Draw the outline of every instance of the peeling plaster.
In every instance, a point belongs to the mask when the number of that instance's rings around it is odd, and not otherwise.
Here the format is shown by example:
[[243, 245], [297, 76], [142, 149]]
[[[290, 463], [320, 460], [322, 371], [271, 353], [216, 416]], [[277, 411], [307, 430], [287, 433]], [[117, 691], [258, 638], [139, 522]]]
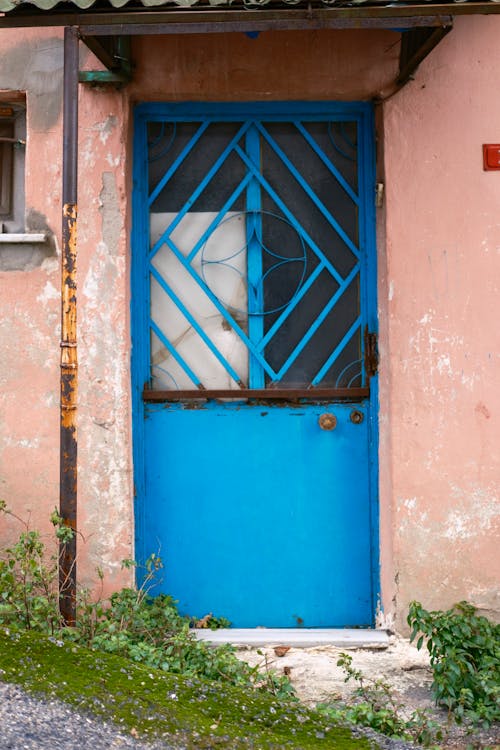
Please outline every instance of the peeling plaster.
[[117, 125], [117, 117], [114, 115], [109, 115], [103, 122], [97, 123], [92, 126], [91, 130], [99, 134], [99, 138], [102, 144], [106, 144], [110, 136]]
[[104, 172], [102, 175], [102, 189], [99, 195], [99, 211], [101, 215], [102, 223], [102, 234], [103, 240], [111, 255], [116, 255], [121, 231], [123, 224], [123, 219], [120, 208], [115, 175], [113, 172]]
[[[96, 158], [102, 158], [96, 147], [96, 133], [101, 144], [105, 145], [110, 137], [116, 129], [118, 122], [116, 115], [109, 115], [102, 121], [84, 129], [79, 151], [79, 158], [82, 165], [91, 168], [96, 167]], [[117, 156], [118, 163], [115, 163], [115, 159], [109, 153], [105, 159], [112, 166], [118, 166], [120, 160]]]
[[[126, 293], [125, 260], [120, 252], [124, 218], [122, 213], [115, 172], [102, 172], [98, 206], [101, 222], [101, 238], [93, 250], [81, 288], [83, 313], [80, 319], [81, 385], [81, 402], [86, 406], [81, 410], [80, 455], [87, 466], [85, 493], [87, 500], [83, 505], [82, 525], [94, 535], [89, 556], [110, 575], [119, 575], [121, 558], [117, 550], [124, 549], [124, 556], [129, 556], [133, 545], [132, 508], [130, 501], [130, 459], [128, 450], [124, 448], [124, 435], [128, 435], [128, 412], [127, 367], [123, 353], [127, 350], [125, 320], [123, 314]], [[106, 513], [102, 515], [101, 508], [106, 508]]]

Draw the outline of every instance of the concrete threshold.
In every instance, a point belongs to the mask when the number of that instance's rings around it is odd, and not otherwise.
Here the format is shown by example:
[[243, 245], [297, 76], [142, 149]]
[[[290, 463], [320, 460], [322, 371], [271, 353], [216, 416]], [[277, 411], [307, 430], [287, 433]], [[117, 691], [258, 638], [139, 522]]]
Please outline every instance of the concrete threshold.
[[218, 630], [202, 629], [193, 629], [197, 639], [216, 644], [229, 643], [236, 646], [247, 646], [251, 647], [284, 645], [297, 648], [305, 648], [317, 646], [331, 646], [345, 648], [386, 649], [390, 644], [390, 635], [384, 630], [346, 628], [342, 629], [284, 628], [257, 628], [251, 629], [223, 628]]

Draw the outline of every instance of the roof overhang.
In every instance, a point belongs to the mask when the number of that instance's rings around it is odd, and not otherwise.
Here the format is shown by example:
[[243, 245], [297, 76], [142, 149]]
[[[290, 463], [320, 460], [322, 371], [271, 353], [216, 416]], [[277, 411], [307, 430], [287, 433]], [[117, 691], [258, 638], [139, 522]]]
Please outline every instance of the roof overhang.
[[386, 29], [401, 32], [401, 48], [398, 74], [395, 84], [398, 88], [406, 83], [420, 63], [452, 28], [454, 16], [500, 13], [500, 2], [476, 0], [454, 3], [369, 0], [348, 4], [340, 0], [309, 1], [307, 5], [298, 0], [284, 0], [262, 4], [262, 0], [243, 0], [244, 4], [234, 4], [229, 0], [209, 0], [209, 5], [193, 0], [173, 0], [142, 0], [142, 4], [134, 5], [126, 0], [112, 0], [104, 4], [99, 0], [75, 0], [59, 4], [57, 0], [0, 0], [0, 29], [30, 27], [73, 27], [80, 38], [105, 66], [106, 71], [88, 71], [80, 74], [81, 82], [123, 84], [130, 80], [133, 68], [130, 56], [129, 37], [141, 35], [203, 34], [284, 30], [352, 29]]
[[[436, 27], [449, 25], [455, 16], [500, 13], [500, 2], [487, 1], [451, 3], [385, 2], [378, 0], [374, 2], [334, 3], [327, 5], [323, 3], [270, 4], [259, 7], [223, 4], [211, 5], [169, 6], [166, 1], [152, 7], [145, 1], [144, 5], [117, 8], [93, 4], [84, 10], [77, 6], [79, 2], [56, 4], [56, 0], [37, 0], [46, 7], [39, 7], [34, 3], [21, 0], [15, 7], [0, 14], [0, 28], [10, 28], [36, 26], [77, 26], [83, 34], [106, 35], [121, 35], [187, 33], [211, 33], [253, 30], [257, 31], [303, 29], [343, 29]], [[0, 10], [10, 5], [9, 0], [0, 0]]]

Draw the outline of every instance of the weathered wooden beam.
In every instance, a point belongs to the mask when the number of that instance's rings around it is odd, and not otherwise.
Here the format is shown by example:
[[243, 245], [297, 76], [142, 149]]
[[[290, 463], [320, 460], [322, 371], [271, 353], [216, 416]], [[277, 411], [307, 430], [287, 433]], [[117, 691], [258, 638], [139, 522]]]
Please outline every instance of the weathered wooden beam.
[[26, 26], [78, 26], [82, 34], [95, 36], [184, 33], [217, 33], [224, 32], [335, 28], [401, 28], [442, 26], [448, 24], [452, 16], [468, 14], [487, 14], [500, 13], [500, 4], [493, 2], [443, 3], [372, 5], [365, 4], [348, 7], [263, 8], [252, 10], [234, 8], [222, 10], [218, 8], [209, 9], [196, 7], [188, 9], [169, 8], [98, 11], [90, 9], [84, 12], [77, 9], [63, 12], [57, 11], [27, 10], [25, 5], [0, 17], [0, 27], [11, 28]]

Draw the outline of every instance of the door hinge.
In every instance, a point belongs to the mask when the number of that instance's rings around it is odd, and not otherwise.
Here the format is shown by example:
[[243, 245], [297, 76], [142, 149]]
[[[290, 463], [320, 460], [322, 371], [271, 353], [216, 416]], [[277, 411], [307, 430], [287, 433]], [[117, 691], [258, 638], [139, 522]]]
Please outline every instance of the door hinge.
[[378, 338], [377, 333], [369, 332], [367, 326], [365, 329], [365, 371], [368, 378], [372, 377], [377, 374], [379, 362], [378, 349]]

